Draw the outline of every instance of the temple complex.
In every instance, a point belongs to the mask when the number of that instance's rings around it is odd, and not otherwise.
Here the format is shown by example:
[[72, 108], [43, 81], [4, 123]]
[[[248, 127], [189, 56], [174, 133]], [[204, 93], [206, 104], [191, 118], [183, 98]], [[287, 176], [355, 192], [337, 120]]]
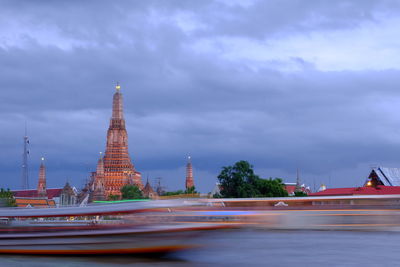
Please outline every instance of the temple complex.
[[188, 157], [188, 162], [186, 168], [186, 183], [185, 181], [186, 190], [192, 189], [194, 186], [193, 170], [191, 161], [191, 157], [189, 155]]
[[[112, 116], [110, 120], [110, 125], [108, 129], [107, 136], [106, 148], [104, 156], [98, 164], [98, 170], [93, 174], [94, 182], [94, 191], [97, 187], [97, 200], [100, 196], [101, 190], [104, 190], [104, 197], [107, 198], [111, 195], [121, 195], [120, 189], [125, 185], [130, 184], [137, 185], [142, 191], [144, 187], [143, 185], [140, 172], [136, 171], [129, 155], [128, 148], [128, 137], [125, 125], [125, 121], [123, 111], [123, 100], [119, 84], [117, 84], [113, 99]], [[99, 170], [99, 164], [101, 165]]]
[[69, 206], [77, 204], [77, 192], [76, 188], [70, 186], [68, 182], [66, 184], [63, 188], [47, 188], [46, 173], [46, 168], [44, 162], [44, 158], [42, 158], [39, 170], [39, 176], [38, 183], [36, 189], [16, 190], [12, 190], [13, 195], [15, 200], [18, 207], [50, 207], [63, 206], [67, 205]]

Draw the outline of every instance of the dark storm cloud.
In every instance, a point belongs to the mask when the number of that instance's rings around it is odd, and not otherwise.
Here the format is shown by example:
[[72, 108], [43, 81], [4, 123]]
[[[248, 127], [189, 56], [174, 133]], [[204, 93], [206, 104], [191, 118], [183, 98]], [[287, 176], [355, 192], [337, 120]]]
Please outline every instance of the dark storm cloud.
[[[95, 166], [99, 151], [104, 150], [106, 131], [111, 110], [111, 99], [115, 82], [120, 81], [122, 85], [131, 153], [137, 168], [145, 175], [162, 176], [171, 189], [183, 186], [185, 157], [189, 154], [193, 156], [199, 186], [201, 191], [210, 192], [220, 167], [242, 159], [249, 160], [267, 177], [284, 173], [292, 175], [298, 166], [304, 170], [304, 177], [324, 177], [335, 172], [340, 173], [334, 185], [352, 185], [352, 170], [373, 163], [395, 164], [400, 144], [399, 120], [395, 116], [400, 95], [398, 88], [400, 74], [396, 68], [376, 71], [372, 69], [329, 71], [318, 69], [318, 64], [295, 54], [286, 59], [262, 60], [262, 64], [248, 60], [224, 57], [227, 47], [217, 45], [205, 51], [196, 49], [199, 43], [217, 38], [243, 38], [256, 43], [272, 41], [279, 36], [357, 29], [382, 20], [382, 15], [395, 16], [399, 6], [393, 1], [255, 1], [246, 5], [220, 1], [102, 1], [26, 2], [3, 1], [0, 19], [0, 100], [1, 141], [0, 168], [3, 178], [0, 186], [18, 187], [21, 156], [22, 138], [26, 119], [31, 139], [31, 183], [36, 180], [36, 169], [43, 154], [46, 158], [51, 186], [57, 186], [70, 179], [80, 186]], [[294, 67], [296, 71], [285, 71], [286, 67]], [[241, 39], [229, 39], [233, 44]]]
[[325, 29], [337, 29], [358, 26], [362, 21], [375, 19], [373, 12], [381, 9], [387, 12], [395, 5], [393, 1], [385, 2], [373, 0], [360, 2], [343, 0], [344, 1], [304, 1], [300, 0], [294, 1], [259, 1], [249, 6], [233, 6], [220, 9], [209, 8], [214, 12], [208, 13], [207, 21], [211, 21], [215, 28], [215, 33], [225, 35], [236, 35], [250, 37], [263, 38], [267, 35], [276, 34], [288, 34], [300, 31], [309, 31]]

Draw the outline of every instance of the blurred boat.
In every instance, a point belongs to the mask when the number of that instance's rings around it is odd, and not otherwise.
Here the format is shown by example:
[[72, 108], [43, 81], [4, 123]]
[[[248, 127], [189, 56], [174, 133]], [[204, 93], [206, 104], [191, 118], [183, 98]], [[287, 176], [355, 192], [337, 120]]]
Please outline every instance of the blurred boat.
[[154, 221], [147, 223], [138, 223], [123, 217], [134, 217], [134, 213], [141, 213], [143, 218], [145, 212], [169, 212], [169, 208], [188, 204], [181, 201], [153, 201], [155, 202], [114, 204], [106, 205], [98, 205], [82, 207], [35, 209], [0, 209], [0, 254], [44, 254], [48, 255], [57, 254], [62, 255], [123, 254], [163, 253], [196, 247], [196, 237], [206, 234], [210, 230], [224, 229], [229, 227], [221, 224], [205, 223], [200, 224], [192, 223], [167, 223], [160, 221]]
[[30, 231], [21, 233], [4, 233], [0, 235], [0, 253], [13, 254], [58, 254], [62, 255], [73, 254], [78, 255], [101, 254], [120, 254], [153, 253], [163, 253], [185, 249], [192, 248], [198, 245], [194, 240], [198, 235], [202, 234], [207, 230], [212, 230], [226, 228], [219, 225], [210, 224], [206, 225], [185, 224], [183, 225], [166, 225], [136, 226], [120, 228], [118, 227], [99, 229], [91, 229], [67, 231], [51, 231], [52, 229], [45, 231], [34, 232]]

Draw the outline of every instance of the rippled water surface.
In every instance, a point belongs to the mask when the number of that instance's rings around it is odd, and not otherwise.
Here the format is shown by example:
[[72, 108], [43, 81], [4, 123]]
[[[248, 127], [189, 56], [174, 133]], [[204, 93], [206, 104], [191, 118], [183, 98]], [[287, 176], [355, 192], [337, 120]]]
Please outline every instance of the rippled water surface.
[[0, 266], [118, 266], [207, 266], [211, 265], [218, 266], [400, 266], [400, 233], [394, 232], [354, 232], [322, 231], [296, 231], [274, 232], [258, 230], [238, 230], [214, 234], [198, 241], [205, 246], [197, 249], [173, 254], [163, 257], [146, 258], [142, 257], [55, 257], [27, 256], [2, 256]]

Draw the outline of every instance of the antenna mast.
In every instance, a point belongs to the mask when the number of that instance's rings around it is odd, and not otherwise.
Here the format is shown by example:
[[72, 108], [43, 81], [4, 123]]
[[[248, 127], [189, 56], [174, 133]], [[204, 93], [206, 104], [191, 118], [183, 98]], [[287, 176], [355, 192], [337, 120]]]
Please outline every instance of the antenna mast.
[[25, 134], [23, 139], [24, 145], [22, 169], [22, 178], [21, 189], [23, 189], [25, 190], [29, 188], [28, 171], [28, 157], [29, 151], [28, 149], [29, 139], [27, 135], [27, 126], [25, 121]]
[[161, 184], [162, 177], [158, 177], [154, 179], [158, 182], [157, 183], [156, 191], [159, 196], [163, 195], [165, 191], [163, 186]]

